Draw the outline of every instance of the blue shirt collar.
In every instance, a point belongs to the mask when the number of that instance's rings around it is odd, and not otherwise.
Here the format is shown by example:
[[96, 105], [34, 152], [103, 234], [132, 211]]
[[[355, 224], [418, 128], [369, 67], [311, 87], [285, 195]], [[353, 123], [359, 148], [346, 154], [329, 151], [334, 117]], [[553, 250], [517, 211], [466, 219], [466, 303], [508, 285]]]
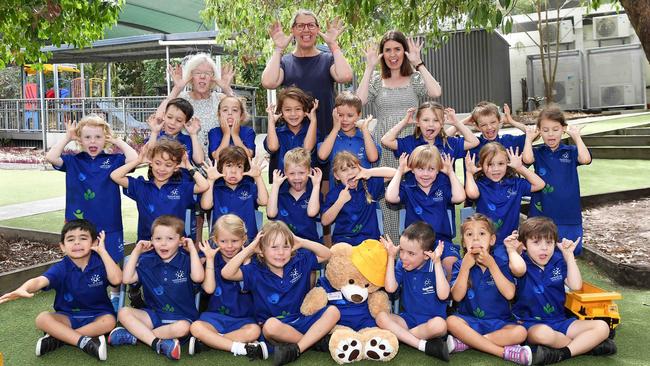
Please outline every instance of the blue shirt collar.
[[339, 130], [337, 136], [341, 138], [359, 138], [363, 139], [363, 133], [362, 133], [360, 128], [356, 128], [355, 126], [355, 134], [352, 136], [348, 136], [343, 130]]

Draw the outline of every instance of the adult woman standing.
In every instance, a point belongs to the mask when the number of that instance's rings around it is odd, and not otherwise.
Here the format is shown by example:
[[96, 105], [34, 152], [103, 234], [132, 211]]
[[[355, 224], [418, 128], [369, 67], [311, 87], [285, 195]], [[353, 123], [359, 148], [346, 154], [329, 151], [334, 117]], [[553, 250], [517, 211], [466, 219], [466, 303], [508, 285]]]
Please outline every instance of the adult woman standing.
[[[435, 98], [441, 96], [441, 87], [422, 62], [420, 52], [422, 48], [422, 42], [415, 42], [411, 39], [407, 39], [400, 31], [389, 31], [382, 38], [378, 49], [373, 45], [366, 50], [366, 67], [361, 81], [357, 90], [357, 94], [364, 104], [370, 103], [373, 107], [377, 123], [374, 133], [376, 141], [380, 141], [381, 137], [404, 117], [408, 109], [413, 107], [417, 108], [419, 100], [427, 96]], [[384, 230], [392, 237], [399, 237], [398, 228], [399, 217], [397, 211], [391, 209], [386, 204], [385, 200], [381, 200], [381, 207], [384, 212]], [[397, 168], [398, 163], [390, 149], [382, 149], [379, 165]], [[409, 126], [402, 131], [400, 138], [413, 133], [413, 127]], [[381, 66], [381, 73], [375, 72], [375, 67], [379, 62]]]

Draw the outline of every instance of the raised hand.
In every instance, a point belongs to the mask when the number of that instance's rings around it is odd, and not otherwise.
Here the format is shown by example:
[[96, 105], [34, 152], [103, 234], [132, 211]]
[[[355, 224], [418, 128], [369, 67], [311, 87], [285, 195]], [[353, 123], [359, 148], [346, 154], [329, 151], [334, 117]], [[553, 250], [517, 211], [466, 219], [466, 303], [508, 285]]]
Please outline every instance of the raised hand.
[[150, 164], [149, 155], [149, 146], [150, 145], [146, 144], [141, 147], [141, 148], [137, 158], [138, 164]]
[[186, 153], [184, 154], [183, 155], [182, 160], [180, 166], [181, 167], [187, 169], [187, 170], [192, 169], [192, 165], [189, 160], [188, 154]]
[[206, 258], [214, 258], [219, 251], [220, 249], [218, 246], [215, 248], [212, 247], [209, 241], [201, 241], [198, 243], [200, 251], [204, 254]]
[[196, 251], [196, 247], [192, 239], [187, 237], [184, 237], [181, 242], [179, 246], [183, 248], [189, 252]]
[[401, 121], [407, 125], [410, 124], [415, 124], [416, 122], [414, 118], [413, 117], [416, 111], [416, 108], [412, 107], [406, 111], [405, 117]]
[[339, 196], [338, 198], [343, 201], [344, 204], [350, 201], [351, 199], [351, 195], [349, 191], [349, 187], [346, 183], [345, 188], [340, 191]]
[[503, 106], [504, 116], [504, 122], [509, 124], [512, 119], [511, 112], [509, 105], [506, 103], [505, 102]]
[[185, 128], [189, 135], [197, 135], [199, 131], [201, 128], [201, 123], [199, 118], [195, 116], [194, 116], [185, 124]]
[[526, 130], [525, 132], [526, 138], [530, 140], [531, 141], [533, 141], [539, 137], [540, 132], [537, 126], [532, 125], [530, 126], [526, 126]]
[[309, 113], [309, 117], [310, 121], [312, 121], [316, 120], [316, 116], [317, 116], [316, 112], [318, 108], [319, 104], [319, 100], [318, 99], [314, 99], [313, 104], [313, 106]]
[[463, 266], [467, 268], [471, 268], [472, 267], [476, 264], [476, 260], [475, 253], [470, 252], [468, 247], [462, 259], [461, 267], [462, 266]]
[[481, 248], [479, 253], [477, 254], [475, 258], [476, 260], [479, 264], [489, 268], [496, 264], [496, 263], [493, 257], [489, 252], [489, 250], [485, 248]]
[[359, 127], [362, 131], [362, 132], [366, 132], [369, 131], [369, 125], [373, 119], [374, 118], [372, 115], [368, 115], [365, 119], [359, 121], [358, 123]]
[[328, 46], [335, 45], [338, 37], [344, 30], [344, 26], [342, 20], [337, 17], [331, 21], [327, 23], [327, 29], [325, 33], [319, 31], [319, 35], [321, 36]]
[[273, 185], [276, 185], [276, 183], [279, 187], [287, 178], [280, 169], [275, 169], [273, 172]]
[[157, 114], [153, 114], [148, 117], [147, 123], [149, 126], [151, 131], [151, 135], [158, 136], [162, 130], [164, 126], [164, 120], [156, 115]]
[[450, 176], [455, 173], [454, 172], [453, 168], [454, 164], [454, 159], [450, 156], [452, 155], [448, 154], [443, 153], [442, 155], [441, 153], [442, 163], [442, 168], [440, 171], [448, 176]]
[[78, 122], [69, 120], [65, 122], [66, 132], [66, 138], [70, 141], [78, 141], [80, 140], [77, 134], [77, 123]]
[[482, 170], [482, 168], [477, 166], [476, 165], [475, 161], [476, 157], [476, 154], [472, 154], [468, 151], [465, 157], [465, 167], [468, 174], [474, 175], [478, 172]]
[[263, 169], [263, 165], [264, 163], [263, 159], [259, 157], [255, 157], [253, 160], [249, 160], [250, 169], [242, 175], [246, 175], [251, 177], [254, 178], [260, 177]]
[[141, 240], [140, 239], [136, 245], [133, 250], [140, 254], [151, 250], [154, 249], [153, 245], [151, 241]]
[[214, 74], [212, 81], [216, 83], [218, 87], [223, 90], [229, 88], [234, 78], [234, 74], [235, 72], [234, 67], [230, 64], [226, 63], [222, 65], [221, 72], [221, 77], [219, 78]]
[[512, 147], [509, 147], [507, 150], [508, 160], [508, 164], [506, 164], [516, 170], [521, 168], [523, 165], [522, 160], [522, 156], [519, 152], [519, 147], [516, 147], [514, 151]]
[[273, 41], [275, 49], [282, 51], [286, 48], [293, 39], [293, 35], [288, 36], [283, 32], [282, 27], [279, 21], [275, 21], [269, 28], [269, 34]]
[[402, 173], [406, 173], [410, 170], [408, 166], [408, 162], [409, 154], [408, 154], [405, 152], [403, 152], [399, 158], [399, 163], [398, 168]]
[[311, 170], [309, 176], [314, 187], [319, 187], [321, 183], [323, 174], [321, 169], [316, 167], [317, 168], [311, 168]]
[[259, 231], [258, 233], [251, 243], [246, 246], [245, 249], [249, 251], [249, 253], [256, 252], [261, 252], [259, 249], [259, 244], [261, 240], [264, 236], [264, 232], [263, 231]]
[[563, 238], [561, 242], [557, 243], [557, 247], [561, 252], [564, 258], [567, 258], [567, 256], [572, 256], [574, 255], [574, 251], [581, 238], [582, 237], [578, 237], [575, 241], [572, 241], [568, 239], [564, 238]]
[[170, 75], [172, 78], [174, 85], [174, 86], [178, 86], [180, 88], [184, 88], [187, 83], [188, 82], [183, 79], [183, 73], [182, 66], [179, 64], [175, 66], [169, 65], [167, 71]]
[[566, 131], [569, 136], [573, 139], [581, 135], [581, 131], [584, 127], [586, 125], [582, 124], [584, 125], [572, 125], [568, 126]]
[[405, 52], [410, 64], [414, 67], [418, 66], [422, 62], [421, 55], [421, 51], [423, 44], [423, 40], [414, 41], [413, 38], [408, 38], [407, 42], [409, 50]]
[[504, 247], [505, 245], [507, 251], [509, 252], [514, 251], [519, 252], [519, 248], [523, 248], [523, 243], [521, 243], [518, 239], [518, 232], [519, 231], [515, 230], [509, 236], [504, 239]]
[[370, 178], [371, 176], [367, 169], [364, 168], [360, 166], [359, 169], [359, 173], [358, 171], [357, 175], [352, 179], [356, 181], [361, 180], [366, 180]]
[[387, 234], [385, 234], [379, 238], [379, 240], [384, 246], [388, 254], [389, 258], [396, 258], [398, 254], [400, 249], [399, 245], [395, 245]]
[[281, 113], [279, 114], [275, 114], [276, 106], [275, 104], [269, 104], [271, 105], [267, 106], [266, 110], [268, 117], [268, 124], [271, 125], [275, 125], [275, 123], [279, 120], [282, 115]]
[[103, 230], [98, 233], [97, 240], [98, 238], [98, 243], [95, 245], [91, 246], [91, 250], [94, 251], [99, 254], [105, 251], [106, 251], [105, 244], [105, 233]]
[[423, 253], [427, 256], [435, 263], [440, 261], [444, 250], [444, 242], [440, 239], [437, 246], [434, 251], [426, 251]]
[[217, 164], [209, 160], [205, 161], [204, 161], [203, 165], [204, 171], [205, 169], [207, 175], [207, 179], [211, 181], [215, 181], [223, 177], [224, 175], [217, 170]]
[[339, 115], [336, 107], [335, 107], [332, 112], [333, 125], [332, 130], [337, 131], [341, 130], [339, 129], [341, 128]]
[[379, 62], [379, 61], [383, 56], [383, 54], [378, 54], [377, 46], [373, 43], [369, 43], [369, 44], [366, 49], [365, 53], [366, 63], [369, 68], [374, 69]]
[[241, 125], [241, 121], [237, 119], [234, 119], [232, 127], [230, 128], [231, 132], [232, 135], [236, 135], [239, 136], [240, 132]]
[[455, 110], [455, 109], [449, 107], [444, 109], [444, 111], [446, 122], [455, 126], [457, 126], [459, 122], [456, 115]]

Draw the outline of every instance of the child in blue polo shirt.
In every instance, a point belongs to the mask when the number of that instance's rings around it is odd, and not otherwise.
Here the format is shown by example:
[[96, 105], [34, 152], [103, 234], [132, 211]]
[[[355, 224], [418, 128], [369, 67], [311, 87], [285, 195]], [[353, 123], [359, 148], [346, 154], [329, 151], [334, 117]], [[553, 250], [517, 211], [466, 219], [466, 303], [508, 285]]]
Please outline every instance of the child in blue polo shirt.
[[[317, 124], [316, 111], [318, 107], [318, 100], [312, 98], [299, 88], [292, 86], [282, 90], [278, 94], [277, 106], [272, 104], [267, 107], [268, 119], [268, 132], [264, 142], [264, 148], [271, 156], [271, 163], [269, 169], [269, 179], [271, 184], [273, 177], [272, 173], [275, 168], [282, 169], [284, 165], [283, 158], [287, 151], [297, 147], [302, 147], [311, 152], [317, 144]], [[285, 123], [276, 127], [278, 121]], [[309, 119], [309, 124], [305, 123], [305, 118]]]
[[[478, 155], [482, 147], [491, 142], [498, 142], [507, 149], [511, 147], [515, 150], [523, 151], [525, 140], [525, 133], [519, 135], [499, 134], [502, 121], [501, 115], [497, 106], [493, 103], [485, 101], [481, 101], [475, 107], [471, 114], [469, 123], [473, 123], [482, 134], [478, 136], [479, 144], [468, 151], [473, 155]], [[505, 103], [503, 107], [504, 113], [504, 117], [503, 121], [524, 132], [526, 131], [526, 126], [522, 123], [515, 121], [511, 115], [509, 106]], [[453, 132], [448, 129], [447, 132]]]
[[105, 246], [105, 235], [102, 231], [98, 236], [95, 226], [87, 220], [77, 219], [66, 222], [61, 232], [60, 248], [65, 255], [62, 260], [51, 267], [42, 275], [29, 280], [17, 289], [0, 297], [0, 304], [20, 298], [31, 298], [37, 291], [54, 289], [56, 293], [54, 304], [55, 312], [41, 312], [35, 320], [36, 326], [47, 334], [36, 342], [36, 355], [41, 356], [66, 344], [78, 347], [88, 354], [101, 360], [106, 360], [107, 356], [106, 344], [104, 336], [116, 323], [113, 307], [107, 295], [106, 286], [119, 286], [122, 279], [122, 271], [112, 259]]
[[[379, 239], [388, 252], [384, 289], [390, 294], [400, 289], [401, 307], [405, 310], [398, 315], [381, 312], [376, 316], [377, 325], [381, 328], [391, 331], [400, 341], [429, 355], [449, 362], [449, 354], [447, 346], [440, 337], [447, 333], [446, 314], [447, 300], [450, 290], [441, 261], [444, 243], [440, 241], [434, 251], [436, 235], [431, 226], [424, 222], [420, 221], [412, 224], [405, 229], [399, 240], [399, 245], [395, 246], [389, 237]], [[396, 265], [395, 260], [399, 253], [399, 259]]]
[[184, 237], [184, 222], [178, 218], [170, 215], [164, 215], [157, 218], [152, 225], [152, 241], [139, 241], [133, 250], [124, 268], [123, 279], [125, 285], [141, 282], [147, 307], [143, 309], [124, 307], [118, 313], [118, 319], [123, 326], [113, 329], [109, 335], [108, 342], [111, 346], [135, 345], [138, 340], [152, 347], [154, 351], [174, 360], [180, 359], [181, 354], [179, 338], [187, 336], [192, 322], [199, 316], [194, 303], [195, 283], [201, 283], [204, 279], [204, 270], [193, 241]]
[[[512, 311], [518, 322], [528, 329], [527, 343], [538, 345], [532, 361], [533, 365], [543, 365], [555, 363], [579, 355], [588, 353], [592, 355], [610, 355], [616, 353], [616, 344], [608, 338], [609, 330], [607, 323], [601, 320], [579, 320], [565, 315], [564, 306], [566, 298], [565, 286], [574, 291], [582, 289], [582, 281], [579, 269], [573, 252], [578, 242], [562, 238], [562, 242], [558, 242], [557, 227], [549, 217], [534, 217], [526, 220], [520, 225], [518, 234], [513, 232], [512, 240], [518, 240], [517, 245], [523, 245], [526, 251], [522, 254], [523, 262], [510, 261], [510, 265], [513, 275], [517, 276], [516, 299]], [[555, 251], [556, 245], [559, 251]]]
[[[453, 300], [459, 303], [457, 313], [448, 317], [447, 324], [450, 334], [447, 339], [448, 353], [461, 352], [471, 347], [521, 365], [529, 365], [532, 358], [531, 347], [519, 345], [526, 340], [527, 331], [524, 327], [515, 323], [510, 310], [510, 301], [514, 298], [515, 292], [514, 278], [508, 266], [508, 261], [491, 255], [497, 238], [493, 222], [485, 215], [478, 213], [469, 216], [461, 226], [462, 242], [465, 253], [462, 260], [454, 263], [451, 292]], [[509, 246], [508, 253], [514, 252], [514, 261], [522, 259], [516, 254], [517, 246]]]
[[311, 154], [302, 147], [289, 150], [284, 158], [284, 174], [278, 168], [274, 172], [274, 178], [269, 198], [266, 212], [269, 219], [277, 219], [286, 223], [293, 233], [303, 238], [318, 242], [322, 241], [317, 231], [318, 216], [320, 212], [320, 185], [322, 177], [322, 171], [318, 168], [311, 168]]
[[220, 100], [218, 107], [220, 126], [211, 129], [208, 133], [208, 152], [211, 159], [216, 161], [221, 150], [228, 146], [236, 145], [244, 148], [249, 158], [255, 157], [255, 133], [252, 127], [243, 125], [247, 118], [245, 106], [245, 100], [239, 97], [231, 96], [226, 96]]
[[[200, 128], [200, 122], [197, 117], [193, 116], [194, 112], [192, 105], [186, 100], [182, 98], [175, 98], [168, 102], [163, 116], [155, 115], [151, 116], [148, 121], [151, 130], [151, 134], [146, 144], [153, 146], [160, 137], [177, 141], [185, 147], [188, 157], [196, 164], [202, 164], [204, 160], [204, 151], [198, 136]], [[188, 135], [182, 133], [183, 127], [187, 131]]]
[[244, 223], [237, 215], [227, 214], [220, 217], [213, 226], [213, 239], [217, 246], [213, 248], [209, 242], [203, 242], [198, 245], [205, 256], [205, 278], [202, 284], [203, 291], [211, 295], [206, 312], [202, 313], [197, 321], [193, 322], [190, 328], [192, 336], [189, 342], [189, 354], [192, 355], [213, 348], [231, 352], [235, 355], [246, 355], [252, 359], [266, 359], [268, 355], [266, 348], [258, 343], [249, 343], [255, 341], [259, 338], [261, 331], [254, 318], [253, 299], [250, 292], [244, 291], [242, 282], [224, 280], [221, 275], [222, 268], [239, 252], [247, 241], [246, 228]]
[[[333, 111], [333, 125], [332, 129], [324, 141], [318, 144], [318, 158], [322, 161], [328, 161], [331, 163], [336, 155], [342, 151], [348, 151], [357, 156], [360, 162], [361, 167], [368, 169], [374, 163], [378, 160], [381, 153], [381, 148], [373, 139], [368, 127], [373, 117], [371, 115], [361, 122], [360, 119], [362, 111], [362, 102], [360, 98], [348, 90], [339, 94], [335, 100], [335, 107]], [[332, 171], [330, 171], [329, 184], [331, 190], [335, 184], [335, 180]], [[356, 127], [359, 122], [359, 128]]]
[[[244, 282], [244, 289], [252, 292], [256, 317], [258, 322], [263, 325], [263, 333], [266, 338], [283, 344], [274, 348], [274, 365], [281, 365], [294, 361], [310, 347], [330, 332], [340, 318], [340, 314], [336, 306], [328, 306], [309, 316], [303, 316], [300, 312], [300, 307], [305, 296], [311, 287], [310, 273], [318, 269], [320, 263], [329, 259], [331, 254], [329, 249], [324, 245], [295, 236], [282, 221], [268, 221], [255, 239], [232, 259], [226, 265], [222, 270], [223, 279]], [[259, 251], [258, 258], [245, 265], [244, 261]]]
[[[465, 201], [465, 193], [462, 186], [453, 170], [453, 161], [449, 155], [441, 156], [437, 148], [431, 145], [422, 145], [415, 148], [410, 156], [405, 153], [399, 158], [399, 166], [397, 172], [393, 177], [386, 190], [386, 200], [391, 203], [404, 203], [406, 212], [404, 226], [408, 226], [417, 221], [423, 221], [432, 226], [438, 240], [445, 243], [442, 258], [443, 266], [448, 277], [451, 275], [452, 266], [460, 257], [458, 250], [452, 240], [454, 236], [453, 231], [454, 222], [449, 208], [453, 209], [453, 205]], [[406, 174], [406, 178], [402, 182], [402, 177]]]
[[544, 188], [545, 182], [536, 174], [523, 165], [518, 151], [510, 147], [508, 150], [498, 142], [492, 142], [487, 144], [481, 149], [479, 157], [479, 167], [475, 165], [475, 157], [468, 152], [465, 161], [467, 173], [465, 187], [467, 198], [476, 202], [476, 212], [486, 215], [495, 223], [496, 233], [496, 244], [494, 248], [494, 255], [503, 260], [507, 260], [507, 254], [502, 241], [518, 227], [522, 196], [528, 196], [532, 192], [537, 192]]
[[[546, 187], [532, 195], [529, 214], [530, 217], [543, 216], [551, 218], [558, 227], [558, 237], [567, 238], [578, 242], [575, 250], [577, 255], [581, 255], [583, 233], [580, 194], [577, 166], [591, 164], [591, 156], [581, 137], [580, 132], [583, 126], [568, 126], [561, 110], [556, 107], [547, 107], [539, 113], [536, 127], [528, 126], [526, 133], [526, 141], [522, 159], [525, 164], [534, 164], [535, 171], [546, 183]], [[574, 145], [566, 145], [560, 142], [565, 131], [573, 141]], [[533, 148], [532, 143], [541, 134], [544, 143]]]
[[[111, 178], [118, 184], [126, 189], [125, 194], [137, 202], [138, 214], [138, 240], [150, 240], [152, 223], [158, 217], [162, 215], [172, 215], [184, 220], [186, 211], [194, 206], [193, 194], [200, 194], [208, 189], [208, 183], [198, 170], [189, 165], [185, 148], [178, 142], [167, 139], [162, 139], [151, 145], [145, 145], [141, 151], [137, 159], [120, 167], [111, 173]], [[136, 178], [126, 175], [142, 163], [149, 164], [148, 181], [140, 177]], [[181, 180], [179, 170], [182, 166], [188, 169], [195, 182]], [[188, 237], [192, 234], [188, 232]]]
[[395, 169], [387, 167], [374, 168], [368, 169], [363, 168], [357, 155], [347, 151], [341, 151], [335, 157], [332, 164], [333, 175], [336, 180], [336, 184], [333, 189], [328, 192], [321, 210], [321, 221], [324, 226], [335, 223], [332, 235], [332, 243], [345, 242], [355, 246], [367, 239], [378, 239], [380, 235], [377, 214], [377, 201], [384, 195], [384, 181], [395, 174]]
[[[387, 132], [381, 139], [382, 145], [394, 151], [394, 156], [398, 158], [404, 153], [410, 154], [418, 146], [427, 144], [436, 146], [441, 153], [447, 154], [456, 159], [463, 158], [466, 150], [470, 149], [478, 145], [479, 141], [469, 128], [462, 123], [456, 118], [455, 111], [451, 108], [445, 109], [441, 104], [434, 102], [423, 102], [418, 108], [416, 113], [415, 107], [408, 109], [404, 118]], [[454, 137], [448, 136], [444, 129], [445, 122], [451, 123], [464, 137]], [[401, 131], [408, 125], [414, 123], [416, 125], [413, 135], [401, 138], [397, 138]], [[415, 112], [415, 122], [412, 120]]]

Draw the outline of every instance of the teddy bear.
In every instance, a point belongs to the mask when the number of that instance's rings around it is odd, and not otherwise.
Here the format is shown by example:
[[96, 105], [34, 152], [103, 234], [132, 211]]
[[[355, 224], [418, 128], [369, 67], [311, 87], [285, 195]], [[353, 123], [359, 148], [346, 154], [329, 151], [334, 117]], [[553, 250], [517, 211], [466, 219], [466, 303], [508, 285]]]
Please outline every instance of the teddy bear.
[[399, 348], [398, 338], [388, 330], [379, 329], [375, 322], [375, 316], [383, 311], [390, 312], [390, 302], [386, 293], [381, 289], [384, 284], [387, 259], [387, 253], [383, 245], [378, 240], [367, 240], [354, 247], [346, 243], [339, 243], [331, 246], [331, 255], [323, 277], [319, 278], [318, 283], [306, 296], [301, 306], [301, 314], [310, 315], [329, 305], [336, 305], [342, 316], [331, 334], [329, 342], [329, 350], [332, 357], [339, 364], [349, 363], [366, 359], [380, 361], [389, 361], [395, 357]]

